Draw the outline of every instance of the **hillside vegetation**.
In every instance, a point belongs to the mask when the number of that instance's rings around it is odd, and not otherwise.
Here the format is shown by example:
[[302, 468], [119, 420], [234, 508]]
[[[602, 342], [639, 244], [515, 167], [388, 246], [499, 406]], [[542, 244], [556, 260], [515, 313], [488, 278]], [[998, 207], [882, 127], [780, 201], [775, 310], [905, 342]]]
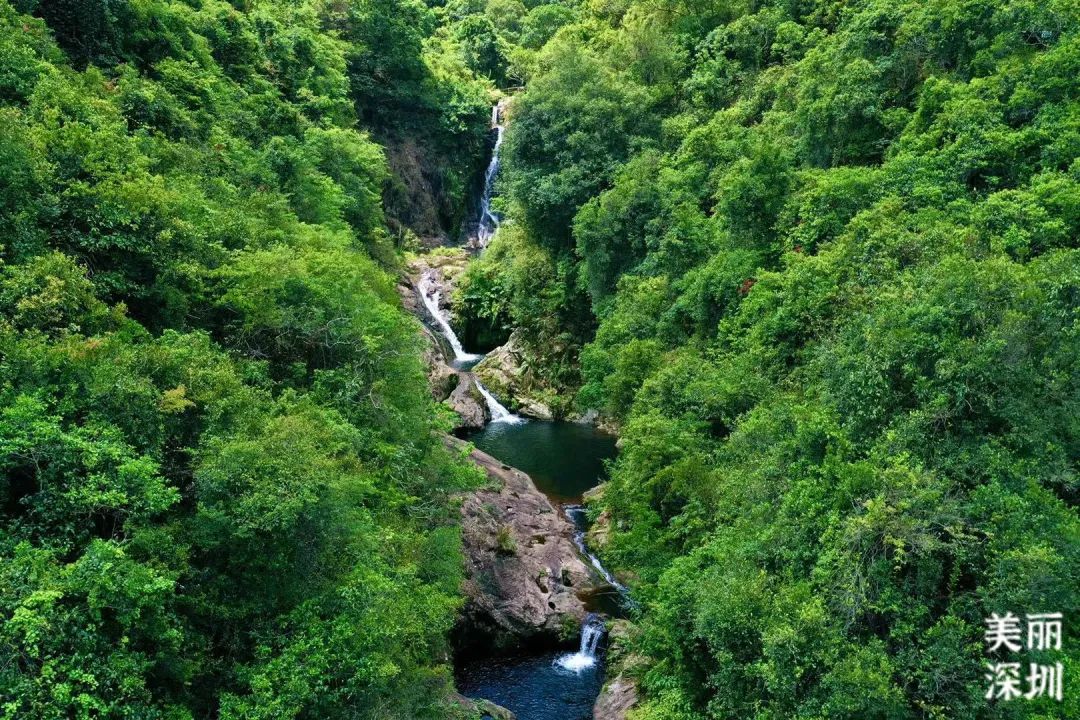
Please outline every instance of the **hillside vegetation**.
[[[578, 391], [579, 406], [599, 408], [621, 428], [623, 449], [601, 503], [613, 526], [604, 559], [633, 580], [643, 630], [634, 650], [646, 659], [640, 719], [741, 718], [1060, 718], [1080, 716], [1075, 689], [1064, 700], [986, 701], [984, 619], [992, 613], [1080, 612], [1080, 528], [1077, 475], [1080, 446], [1080, 12], [1068, 0], [826, 0], [738, 2], [598, 0], [557, 6], [561, 24], [541, 48], [504, 29], [505, 67], [528, 82], [513, 104], [501, 199], [511, 220], [471, 273], [461, 297], [473, 318], [520, 331], [534, 369], [554, 386]], [[1076, 643], [1060, 653], [1068, 686], [1080, 665]]]
[[[394, 283], [402, 251], [459, 234], [485, 160], [494, 88], [514, 89], [497, 204], [506, 222], [458, 286], [455, 309], [466, 326], [498, 340], [515, 332], [530, 379], [619, 428], [623, 448], [592, 514], [608, 523], [603, 558], [633, 588], [635, 629], [624, 640], [641, 697], [632, 720], [1080, 718], [1074, 620], [1080, 613], [1080, 16], [1075, 0], [257, 0], [3, 0], [0, 24], [0, 718], [449, 719], [469, 712], [454, 703], [448, 635], [461, 601], [461, 543], [453, 496], [480, 481], [438, 438], [451, 424], [427, 392], [416, 323], [402, 312]], [[1064, 650], [1009, 658], [986, 654], [984, 618], [1004, 612], [1065, 614]], [[985, 700], [987, 659], [1063, 663], [1065, 699]]]
[[382, 196], [397, 197], [383, 149], [370, 138], [409, 138], [434, 158], [452, 156], [457, 167], [426, 169], [465, 188], [470, 164], [483, 163], [490, 105], [485, 84], [474, 79], [457, 48], [425, 49], [440, 20], [422, 5], [405, 1], [291, 2], [20, 0], [0, 6], [0, 718], [446, 718], [451, 684], [446, 638], [459, 602], [460, 538], [448, 495], [476, 483], [475, 472], [448, 456], [435, 431], [445, 427], [427, 392], [415, 322], [404, 315], [392, 278], [399, 235], [388, 233]]

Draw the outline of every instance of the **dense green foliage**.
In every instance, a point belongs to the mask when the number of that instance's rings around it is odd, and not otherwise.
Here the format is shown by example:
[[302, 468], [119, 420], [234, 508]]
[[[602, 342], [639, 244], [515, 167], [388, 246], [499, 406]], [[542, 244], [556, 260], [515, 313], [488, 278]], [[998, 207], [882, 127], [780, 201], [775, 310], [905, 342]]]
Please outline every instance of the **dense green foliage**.
[[416, 324], [403, 314], [388, 266], [395, 262], [394, 242], [386, 228], [381, 196], [390, 177], [383, 150], [364, 128], [386, 138], [425, 122], [423, 141], [469, 158], [486, 134], [489, 100], [461, 62], [422, 49], [437, 20], [424, 6], [404, 0], [358, 0], [346, 3], [264, 1], [236, 6], [220, 1], [20, 0], [0, 7], [0, 718], [445, 718], [451, 685], [446, 640], [459, 601], [460, 543], [449, 495], [475, 482], [474, 472], [445, 452], [421, 365]]
[[620, 426], [624, 447], [601, 502], [612, 525], [605, 558], [627, 576], [637, 599], [640, 720], [720, 718], [1063, 718], [1080, 716], [1074, 682], [1080, 658], [1068, 624], [1065, 651], [1037, 659], [1066, 664], [1066, 701], [985, 701], [983, 619], [995, 611], [1080, 613], [1080, 246], [1080, 12], [1071, 0], [674, 0], [446, 0], [259, 0], [7, 0], [0, 12], [0, 718], [415, 718], [452, 716], [446, 636], [459, 601], [460, 551], [450, 494], [477, 481], [437, 440], [443, 425], [425, 387], [414, 323], [401, 314], [391, 275], [403, 240], [457, 233], [484, 157], [491, 87], [528, 86], [513, 100], [499, 203], [509, 220], [459, 291], [468, 321], [498, 334], [518, 327], [532, 371]]
[[643, 631], [635, 649], [648, 658], [640, 718], [1060, 718], [1080, 716], [1074, 680], [1080, 659], [1074, 639], [1056, 659], [1066, 664], [1066, 701], [985, 701], [983, 619], [995, 611], [1080, 613], [1080, 424], [1080, 11], [1068, 0], [664, 2], [597, 2], [561, 8], [571, 16], [537, 52], [535, 40], [505, 52], [509, 70], [529, 76], [528, 88], [513, 101], [504, 186], [511, 221], [473, 270], [462, 295], [472, 313], [517, 328], [552, 382], [580, 388], [580, 405], [600, 408], [621, 427], [623, 449], [602, 502], [613, 522], [607, 560], [634, 579]]

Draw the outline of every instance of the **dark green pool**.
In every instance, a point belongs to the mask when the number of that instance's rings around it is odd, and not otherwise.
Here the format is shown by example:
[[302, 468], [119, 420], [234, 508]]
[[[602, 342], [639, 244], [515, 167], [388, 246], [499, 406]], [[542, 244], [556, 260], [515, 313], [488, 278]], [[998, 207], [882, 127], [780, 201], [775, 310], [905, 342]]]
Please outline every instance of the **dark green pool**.
[[530, 420], [521, 424], [492, 423], [467, 438], [479, 449], [508, 464], [528, 473], [533, 479], [538, 489], [557, 503], [579, 502], [583, 493], [601, 482], [605, 474], [604, 462], [616, 455], [616, 438], [589, 425], [569, 422], [551, 422]]

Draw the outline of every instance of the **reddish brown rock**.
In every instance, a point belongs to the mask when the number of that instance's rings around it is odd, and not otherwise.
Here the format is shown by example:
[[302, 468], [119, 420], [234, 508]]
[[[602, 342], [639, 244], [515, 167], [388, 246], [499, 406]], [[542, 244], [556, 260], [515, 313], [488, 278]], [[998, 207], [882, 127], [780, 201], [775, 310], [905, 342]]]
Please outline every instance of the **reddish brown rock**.
[[461, 509], [467, 578], [463, 589], [467, 599], [456, 634], [457, 644], [464, 651], [561, 644], [575, 640], [587, 611], [577, 594], [591, 588], [594, 577], [582, 561], [573, 542], [573, 526], [536, 488], [529, 476], [476, 449], [470, 458], [486, 472], [493, 486], [466, 496]]

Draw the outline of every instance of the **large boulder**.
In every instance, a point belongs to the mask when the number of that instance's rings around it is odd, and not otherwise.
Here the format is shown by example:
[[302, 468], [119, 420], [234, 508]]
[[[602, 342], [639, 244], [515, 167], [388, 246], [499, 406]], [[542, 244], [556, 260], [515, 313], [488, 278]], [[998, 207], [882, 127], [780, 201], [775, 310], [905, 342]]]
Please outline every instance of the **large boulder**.
[[490, 418], [490, 412], [485, 400], [476, 387], [474, 375], [467, 372], [457, 372], [458, 383], [445, 402], [458, 414], [457, 429], [463, 429], [470, 430], [483, 428]]
[[465, 497], [461, 510], [467, 578], [464, 585], [466, 600], [454, 638], [462, 653], [561, 645], [575, 641], [587, 612], [578, 594], [587, 592], [596, 580], [580, 558], [573, 540], [573, 526], [535, 486], [529, 476], [478, 450], [472, 450], [471, 459], [487, 473], [492, 486]]
[[473, 370], [491, 393], [520, 414], [544, 420], [554, 420], [557, 413], [553, 411], [549, 398], [553, 393], [541, 385], [527, 369], [519, 333], [515, 330], [506, 343], [488, 353], [485, 357]]

